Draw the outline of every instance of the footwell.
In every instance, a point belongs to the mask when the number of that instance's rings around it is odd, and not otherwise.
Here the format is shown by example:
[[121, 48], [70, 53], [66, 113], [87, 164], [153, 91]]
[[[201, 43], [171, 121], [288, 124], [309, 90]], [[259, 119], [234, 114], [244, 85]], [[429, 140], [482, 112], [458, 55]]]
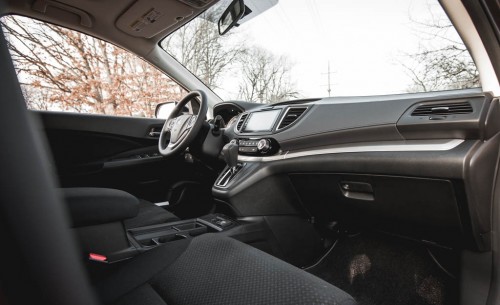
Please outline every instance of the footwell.
[[[446, 305], [457, 304], [457, 282], [450, 272], [443, 271], [435, 262], [425, 246], [402, 239], [372, 234], [362, 234], [352, 237], [345, 237], [339, 240], [322, 262], [308, 269], [308, 271], [329, 282], [352, 295], [360, 305]], [[441, 251], [440, 256], [447, 265], [453, 266], [457, 256], [451, 251]]]

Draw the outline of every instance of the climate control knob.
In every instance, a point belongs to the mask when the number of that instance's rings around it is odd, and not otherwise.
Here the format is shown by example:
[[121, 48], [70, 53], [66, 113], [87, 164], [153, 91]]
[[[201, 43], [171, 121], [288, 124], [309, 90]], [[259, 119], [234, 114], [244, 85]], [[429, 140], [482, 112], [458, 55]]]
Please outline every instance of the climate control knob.
[[257, 148], [259, 152], [264, 152], [264, 153], [268, 151], [271, 147], [271, 143], [269, 139], [260, 139], [257, 144]]

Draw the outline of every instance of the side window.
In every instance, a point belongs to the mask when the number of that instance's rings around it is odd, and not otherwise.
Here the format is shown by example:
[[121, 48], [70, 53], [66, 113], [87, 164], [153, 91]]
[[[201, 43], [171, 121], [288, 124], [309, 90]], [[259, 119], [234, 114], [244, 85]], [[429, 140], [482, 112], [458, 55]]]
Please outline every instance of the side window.
[[135, 55], [111, 44], [85, 34], [21, 16], [8, 16], [0, 18], [23, 92], [29, 109], [127, 116], [154, 117], [156, 105], [163, 102], [178, 101], [186, 92], [183, 88], [156, 68]]

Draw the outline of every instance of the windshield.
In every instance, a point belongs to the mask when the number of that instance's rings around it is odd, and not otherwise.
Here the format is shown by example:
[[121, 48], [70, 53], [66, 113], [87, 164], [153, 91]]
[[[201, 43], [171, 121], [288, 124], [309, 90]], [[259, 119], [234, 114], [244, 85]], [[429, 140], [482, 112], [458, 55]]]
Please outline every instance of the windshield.
[[239, 25], [220, 37], [216, 23], [229, 1], [220, 2], [163, 40], [161, 46], [224, 100], [242, 100], [265, 103], [301, 98], [395, 94], [469, 88], [480, 86], [478, 72], [466, 48], [441, 7], [437, 1], [413, 0], [386, 0], [378, 1], [366, 0], [346, 1], [342, 0], [264, 1], [269, 6], [259, 10], [259, 0], [246, 0], [247, 12], [253, 11], [239, 21]]

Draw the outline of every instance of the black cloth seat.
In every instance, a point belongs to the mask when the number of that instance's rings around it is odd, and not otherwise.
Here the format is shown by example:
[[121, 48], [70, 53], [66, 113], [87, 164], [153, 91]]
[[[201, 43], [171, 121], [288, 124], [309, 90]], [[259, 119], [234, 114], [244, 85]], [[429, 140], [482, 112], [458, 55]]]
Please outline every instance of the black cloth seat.
[[129, 262], [109, 277], [96, 284], [98, 293], [105, 304], [127, 305], [131, 304], [154, 305], [176, 305], [273, 304], [277, 305], [284, 304], [357, 304], [352, 297], [338, 288], [302, 270], [252, 247], [230, 238], [215, 234], [205, 234], [189, 240], [175, 241], [142, 254]]
[[[185, 305], [264, 304], [355, 304], [354, 300], [345, 292], [310, 274], [259, 250], [228, 237], [217, 234], [205, 234], [198, 237], [171, 242], [139, 255], [121, 265], [116, 265], [113, 273], [105, 277], [101, 276], [95, 286], [104, 303], [122, 305], [134, 304], [149, 305]], [[147, 201], [139, 199], [123, 191], [108, 189], [84, 188], [64, 189], [63, 193], [73, 217], [73, 225], [88, 225], [120, 220], [124, 222], [126, 228], [131, 228], [179, 220], [176, 216]]]
[[178, 217], [163, 208], [143, 199], [139, 199], [129, 193], [119, 190], [106, 188], [84, 187], [76, 187], [74, 188], [65, 188], [61, 189], [64, 198], [66, 202], [71, 215], [72, 221], [74, 227], [94, 225], [116, 221], [123, 221], [126, 228], [134, 228], [151, 225], [180, 220]]

